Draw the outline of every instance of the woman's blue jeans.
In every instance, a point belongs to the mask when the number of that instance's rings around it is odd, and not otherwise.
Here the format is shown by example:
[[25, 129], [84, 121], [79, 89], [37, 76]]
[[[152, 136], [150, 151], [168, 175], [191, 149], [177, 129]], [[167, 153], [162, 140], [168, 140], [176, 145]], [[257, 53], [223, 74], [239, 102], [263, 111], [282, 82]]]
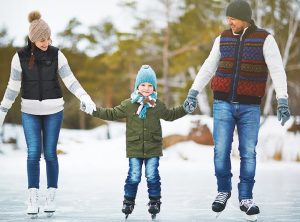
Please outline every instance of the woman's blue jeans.
[[40, 172], [40, 159], [43, 147], [44, 158], [46, 162], [47, 182], [47, 187], [57, 188], [59, 168], [58, 164], [57, 153], [56, 153], [59, 134], [63, 118], [63, 111], [54, 114], [48, 115], [33, 115], [25, 113], [22, 113], [22, 121], [27, 147], [27, 166], [28, 184], [28, 188], [39, 188]]
[[159, 157], [153, 157], [151, 158], [129, 158], [129, 169], [127, 178], [125, 182], [124, 190], [125, 194], [124, 197], [129, 200], [134, 200], [136, 196], [137, 192], [138, 186], [141, 180], [142, 170], [142, 166], [144, 162], [145, 164], [145, 175], [147, 179], [148, 193], [150, 199], [160, 199], [161, 197], [161, 186], [159, 173], [158, 169], [159, 165]]
[[256, 166], [256, 148], [260, 123], [260, 107], [259, 105], [232, 103], [215, 99], [213, 107], [213, 112], [214, 126], [213, 135], [215, 147], [214, 148], [214, 157], [215, 173], [217, 180], [218, 192], [231, 192], [232, 188], [231, 179], [232, 175], [231, 170], [231, 162], [230, 155], [232, 147], [233, 135], [236, 125], [238, 135], [240, 159], [240, 181], [238, 185], [239, 199], [252, 199], [252, 192], [255, 181], [254, 181]]

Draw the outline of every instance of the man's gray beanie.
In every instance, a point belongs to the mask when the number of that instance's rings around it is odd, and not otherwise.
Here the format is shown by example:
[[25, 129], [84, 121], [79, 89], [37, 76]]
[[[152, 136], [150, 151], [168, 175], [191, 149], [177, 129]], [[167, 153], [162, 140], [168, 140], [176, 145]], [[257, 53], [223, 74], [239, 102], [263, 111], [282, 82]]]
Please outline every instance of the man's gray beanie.
[[249, 3], [243, 0], [235, 0], [229, 4], [226, 10], [226, 16], [232, 17], [237, 19], [249, 22], [251, 22], [252, 11], [250, 6]]

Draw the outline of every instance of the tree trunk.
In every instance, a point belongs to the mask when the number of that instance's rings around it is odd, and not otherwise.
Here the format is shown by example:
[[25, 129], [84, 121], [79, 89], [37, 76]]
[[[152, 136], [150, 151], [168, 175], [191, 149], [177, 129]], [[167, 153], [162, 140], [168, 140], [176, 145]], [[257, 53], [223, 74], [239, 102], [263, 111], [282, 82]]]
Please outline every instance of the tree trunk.
[[80, 110], [79, 113], [79, 128], [82, 129], [86, 129], [86, 121], [85, 116], [86, 114]]
[[170, 104], [170, 96], [168, 80], [169, 61], [169, 21], [170, 5], [170, 1], [168, 0], [165, 1], [166, 11], [166, 17], [167, 21], [166, 22], [166, 26], [164, 35], [163, 54], [163, 81], [164, 85], [163, 87], [164, 101], [167, 106], [171, 105]]
[[105, 103], [106, 107], [112, 107], [113, 103], [112, 101], [113, 97], [113, 83], [109, 84], [107, 84], [106, 89], [105, 99]]
[[[211, 114], [211, 109], [209, 103], [207, 94], [204, 88], [199, 94], [197, 97], [200, 111], [202, 114], [210, 116]], [[197, 74], [195, 69], [194, 67], [190, 67], [189, 66], [188, 71], [191, 77], [191, 79], [195, 79]]]
[[[283, 59], [283, 64], [284, 68], [286, 67], [289, 57], [291, 47], [297, 31], [299, 22], [297, 19], [296, 15], [292, 13], [295, 13], [296, 12], [292, 12], [290, 17], [289, 24], [289, 33], [288, 37], [284, 51], [282, 61]], [[270, 114], [272, 114], [272, 100], [274, 88], [273, 83], [271, 83], [269, 87], [266, 99], [264, 110], [263, 112], [264, 116], [266, 116]]]
[[197, 97], [199, 106], [199, 108], [202, 114], [209, 116], [211, 115], [211, 109], [208, 101], [208, 97], [205, 89], [205, 87], [199, 94]]

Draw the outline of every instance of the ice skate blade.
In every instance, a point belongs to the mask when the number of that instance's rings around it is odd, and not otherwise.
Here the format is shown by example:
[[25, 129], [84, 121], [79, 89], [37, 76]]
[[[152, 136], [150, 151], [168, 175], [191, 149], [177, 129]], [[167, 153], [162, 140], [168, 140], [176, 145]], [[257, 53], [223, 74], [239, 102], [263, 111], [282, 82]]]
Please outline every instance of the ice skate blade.
[[222, 211], [220, 212], [216, 212], [216, 215], [215, 217], [217, 220], [220, 215], [221, 215]]
[[37, 219], [38, 217], [38, 213], [27, 213], [28, 217], [31, 219]]
[[256, 222], [257, 220], [257, 215], [247, 215], [245, 216], [246, 220], [247, 221], [252, 222]]
[[54, 210], [53, 212], [47, 211], [45, 211], [46, 216], [48, 217], [52, 217], [54, 214]]
[[151, 219], [154, 220], [156, 219], [156, 214], [151, 214]]
[[125, 220], [127, 220], [129, 215], [130, 214], [125, 214]]

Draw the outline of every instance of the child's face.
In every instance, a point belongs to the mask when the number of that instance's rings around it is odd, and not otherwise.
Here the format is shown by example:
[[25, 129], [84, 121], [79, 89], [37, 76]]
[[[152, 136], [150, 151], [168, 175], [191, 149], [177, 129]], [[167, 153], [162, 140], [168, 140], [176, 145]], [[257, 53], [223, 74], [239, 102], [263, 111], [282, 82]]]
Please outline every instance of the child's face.
[[141, 83], [138, 88], [138, 92], [142, 94], [142, 95], [146, 97], [147, 96], [151, 95], [153, 93], [154, 89], [152, 84], [145, 82], [146, 83]]

